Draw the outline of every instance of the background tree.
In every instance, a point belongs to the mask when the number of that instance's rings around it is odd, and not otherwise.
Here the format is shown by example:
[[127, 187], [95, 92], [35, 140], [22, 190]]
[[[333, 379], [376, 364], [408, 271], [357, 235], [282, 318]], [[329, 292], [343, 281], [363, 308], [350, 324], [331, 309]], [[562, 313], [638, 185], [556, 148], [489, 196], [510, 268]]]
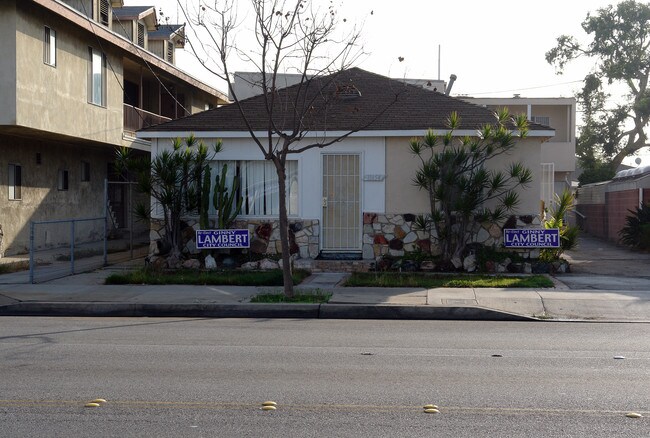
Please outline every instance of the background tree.
[[[293, 283], [291, 271], [286, 189], [286, 163], [289, 156], [314, 148], [322, 148], [338, 142], [369, 125], [385, 111], [381, 109], [362, 126], [337, 136], [307, 137], [310, 132], [310, 120], [317, 105], [322, 114], [332, 102], [328, 100], [329, 91], [338, 74], [352, 66], [362, 53], [359, 43], [360, 31], [344, 19], [340, 23], [332, 1], [325, 10], [308, 0], [251, 0], [247, 2], [227, 0], [202, 3], [192, 11], [187, 6], [182, 9], [188, 23], [188, 45], [205, 68], [227, 83], [231, 97], [247, 127], [251, 138], [259, 148], [264, 159], [273, 162], [278, 178], [279, 210], [279, 226], [283, 266], [284, 291], [287, 296], [293, 296]], [[234, 72], [230, 67], [236, 62], [259, 74], [259, 79], [249, 85], [256, 87], [264, 97], [267, 128], [262, 136], [252, 129], [249, 116], [241, 104], [234, 85]], [[285, 73], [297, 74], [299, 79], [291, 94], [282, 92], [285, 82], [279, 77]], [[249, 40], [253, 41], [252, 45], [246, 45]]]
[[511, 117], [505, 108], [496, 113], [495, 124], [482, 127], [476, 137], [454, 138], [454, 131], [460, 128], [461, 121], [456, 112], [451, 113], [448, 120], [449, 131], [441, 138], [429, 130], [422, 139], [411, 139], [410, 150], [420, 158], [421, 164], [414, 178], [414, 185], [428, 192], [431, 212], [427, 217], [421, 216], [417, 218], [417, 225], [424, 229], [435, 229], [435, 238], [438, 243], [443, 261], [453, 263], [456, 268], [462, 266], [462, 256], [473, 235], [475, 223], [489, 221], [496, 222], [502, 220], [519, 204], [518, 187], [526, 187], [532, 180], [532, 172], [520, 163], [513, 163], [505, 170], [488, 169], [486, 165], [490, 159], [509, 152], [515, 147], [517, 138], [523, 138], [527, 135], [528, 123], [525, 115]]
[[[546, 60], [562, 72], [566, 64], [580, 57], [588, 58], [594, 62], [594, 69], [586, 75], [583, 88], [577, 95], [578, 102], [584, 112], [584, 124], [581, 129], [576, 150], [581, 166], [588, 171], [580, 182], [584, 183], [611, 178], [623, 159], [648, 146], [646, 129], [650, 116], [650, 93], [647, 88], [650, 71], [650, 5], [627, 0], [615, 6], [611, 5], [598, 10], [594, 15], [588, 14], [581, 27], [592, 39], [587, 45], [581, 45], [575, 37], [563, 35], [557, 38], [557, 46], [546, 53]], [[610, 94], [611, 86], [624, 88], [627, 92], [617, 94], [615, 101]]]

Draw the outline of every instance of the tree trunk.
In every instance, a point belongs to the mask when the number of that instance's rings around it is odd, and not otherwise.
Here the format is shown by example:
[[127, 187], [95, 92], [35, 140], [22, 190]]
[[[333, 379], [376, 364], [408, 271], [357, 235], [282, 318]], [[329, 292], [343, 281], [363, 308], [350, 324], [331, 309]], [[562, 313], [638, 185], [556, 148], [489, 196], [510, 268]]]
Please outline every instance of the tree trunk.
[[288, 217], [286, 201], [286, 178], [285, 165], [276, 158], [274, 161], [278, 178], [279, 210], [279, 227], [281, 243], [283, 281], [284, 293], [286, 297], [293, 297], [294, 293], [292, 274], [290, 249], [288, 227]]

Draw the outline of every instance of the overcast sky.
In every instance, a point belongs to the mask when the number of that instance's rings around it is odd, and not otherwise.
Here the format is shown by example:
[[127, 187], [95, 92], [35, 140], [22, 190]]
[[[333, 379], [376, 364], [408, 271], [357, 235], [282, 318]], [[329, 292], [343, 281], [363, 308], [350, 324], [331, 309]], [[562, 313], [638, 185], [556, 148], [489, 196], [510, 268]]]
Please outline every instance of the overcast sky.
[[[515, 93], [525, 97], [572, 97], [581, 86], [582, 80], [593, 66], [593, 61], [579, 61], [568, 64], [563, 75], [556, 75], [554, 68], [545, 61], [545, 53], [556, 45], [556, 38], [563, 34], [575, 36], [580, 41], [590, 40], [580, 26], [589, 12], [594, 13], [600, 8], [619, 3], [623, 0], [548, 0], [535, 2], [528, 0], [332, 0], [333, 4], [340, 5], [339, 20], [345, 18], [347, 24], [356, 23], [362, 25], [363, 50], [368, 54], [358, 62], [357, 66], [376, 73], [392, 77], [437, 79], [440, 60], [440, 78], [447, 81], [451, 74], [458, 75], [451, 95], [467, 95], [479, 97], [512, 97]], [[177, 64], [190, 74], [225, 92], [225, 85], [203, 69], [187, 48], [183, 51], [177, 51]], [[125, 0], [126, 5], [155, 5], [176, 23], [185, 22], [176, 0]], [[254, 71], [254, 67], [239, 63], [231, 71]], [[650, 164], [650, 155], [646, 149], [642, 154], [643, 165]], [[326, 8], [331, 0], [312, 0]], [[181, 4], [198, 4], [198, 0], [180, 0]], [[243, 5], [248, 0], [236, 0]], [[634, 158], [625, 161], [633, 165]], [[438, 59], [438, 46], [442, 55]]]
[[[438, 46], [441, 46], [440, 77], [446, 81], [453, 72], [458, 78], [451, 93], [479, 96], [510, 96], [515, 93], [530, 97], [572, 96], [591, 65], [584, 63], [571, 66], [559, 77], [544, 58], [547, 51], [555, 46], [555, 38], [564, 33], [587, 39], [580, 25], [588, 13], [608, 5], [619, 3], [619, 0], [546, 0], [542, 2], [515, 0], [458, 0], [442, 1], [434, 0], [336, 0], [334, 4], [343, 4], [338, 16], [363, 25], [362, 35], [365, 51], [369, 54], [358, 62], [359, 67], [387, 76], [438, 79]], [[222, 84], [202, 69], [190, 54], [179, 54], [180, 66], [191, 74], [223, 90]], [[182, 15], [177, 20], [178, 6], [176, 0], [125, 0], [126, 5], [155, 5], [174, 21], [184, 22]], [[329, 4], [329, 0], [315, 0], [315, 3]], [[238, 65], [236, 70], [246, 70], [246, 65]], [[405, 58], [401, 63], [397, 57]]]

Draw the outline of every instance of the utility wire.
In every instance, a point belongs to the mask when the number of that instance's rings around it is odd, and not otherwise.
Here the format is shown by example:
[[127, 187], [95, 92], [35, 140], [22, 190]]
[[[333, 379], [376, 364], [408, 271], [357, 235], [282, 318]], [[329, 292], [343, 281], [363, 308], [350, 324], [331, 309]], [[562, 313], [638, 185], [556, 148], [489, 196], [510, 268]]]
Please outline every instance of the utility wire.
[[519, 91], [524, 91], [536, 89], [549, 88], [562, 85], [566, 85], [575, 83], [584, 82], [583, 80], [576, 80], [560, 83], [546, 85], [515, 89], [496, 91], [485, 92], [473, 93], [468, 93], [467, 96], [479, 95], [492, 94], [501, 93], [505, 93]]

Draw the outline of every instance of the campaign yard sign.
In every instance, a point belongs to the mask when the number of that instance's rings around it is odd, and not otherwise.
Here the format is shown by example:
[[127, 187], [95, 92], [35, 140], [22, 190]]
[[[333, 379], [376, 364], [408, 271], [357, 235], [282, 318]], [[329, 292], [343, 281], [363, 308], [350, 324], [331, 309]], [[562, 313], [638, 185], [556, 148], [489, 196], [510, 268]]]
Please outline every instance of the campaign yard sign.
[[504, 246], [507, 248], [560, 248], [560, 240], [559, 229], [504, 229]]
[[220, 229], [218, 230], [196, 230], [196, 248], [199, 249], [235, 248], [249, 248], [250, 244], [249, 231], [246, 229]]

